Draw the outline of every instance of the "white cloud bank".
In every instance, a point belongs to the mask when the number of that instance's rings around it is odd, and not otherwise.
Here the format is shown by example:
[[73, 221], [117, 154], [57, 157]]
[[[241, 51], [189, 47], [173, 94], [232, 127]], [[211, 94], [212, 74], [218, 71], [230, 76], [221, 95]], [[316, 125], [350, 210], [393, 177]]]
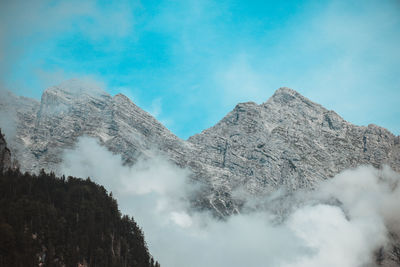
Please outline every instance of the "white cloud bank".
[[81, 138], [74, 149], [65, 151], [62, 172], [69, 175], [88, 177], [105, 186], [117, 198], [122, 212], [132, 215], [143, 228], [150, 251], [161, 264], [166, 267], [209, 266], [213, 267], [292, 266], [333, 266], [352, 267], [373, 264], [375, 251], [387, 243], [388, 230], [399, 232], [400, 218], [400, 204], [399, 175], [388, 168], [378, 170], [371, 167], [363, 167], [346, 171], [323, 183], [314, 192], [302, 193], [296, 197], [298, 207], [289, 213], [283, 222], [277, 224], [272, 213], [264, 211], [252, 212], [231, 217], [224, 221], [215, 220], [206, 213], [199, 213], [189, 209], [187, 197], [192, 188], [188, 179], [189, 172], [176, 167], [161, 156], [157, 155], [148, 160], [140, 160], [132, 167], [124, 166], [119, 156], [114, 155], [91, 138]]

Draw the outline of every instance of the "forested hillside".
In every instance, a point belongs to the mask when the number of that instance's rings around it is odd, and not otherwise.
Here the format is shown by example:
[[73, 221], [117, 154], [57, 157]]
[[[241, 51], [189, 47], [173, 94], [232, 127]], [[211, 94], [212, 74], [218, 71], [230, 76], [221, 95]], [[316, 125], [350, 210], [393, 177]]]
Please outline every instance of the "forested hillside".
[[155, 267], [160, 265], [152, 259], [145, 244], [143, 233], [132, 217], [122, 216], [118, 209], [117, 202], [104, 188], [90, 181], [72, 177], [64, 177], [58, 178], [53, 174], [48, 174], [43, 171], [37, 176], [29, 174], [23, 174], [16, 170], [11, 170], [0, 174], [0, 266], [126, 266]]

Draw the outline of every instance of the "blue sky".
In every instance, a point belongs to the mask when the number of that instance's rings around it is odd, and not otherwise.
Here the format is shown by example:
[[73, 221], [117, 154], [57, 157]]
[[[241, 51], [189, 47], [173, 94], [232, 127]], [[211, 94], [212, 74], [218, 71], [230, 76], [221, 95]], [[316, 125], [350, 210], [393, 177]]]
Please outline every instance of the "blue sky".
[[100, 85], [111, 94], [122, 92], [131, 98], [136, 104], [153, 114], [178, 136], [185, 138], [213, 125], [240, 102], [249, 101], [261, 103], [267, 100], [277, 88], [284, 86], [291, 87], [312, 100], [334, 110], [348, 121], [360, 125], [372, 123], [385, 127], [396, 134], [400, 133], [400, 0], [321, 1], [178, 1], [107, 1], [14, 1], [2, 0], [0, 4], [0, 85], [18, 94], [39, 99], [43, 89], [71, 78], [86, 79]]

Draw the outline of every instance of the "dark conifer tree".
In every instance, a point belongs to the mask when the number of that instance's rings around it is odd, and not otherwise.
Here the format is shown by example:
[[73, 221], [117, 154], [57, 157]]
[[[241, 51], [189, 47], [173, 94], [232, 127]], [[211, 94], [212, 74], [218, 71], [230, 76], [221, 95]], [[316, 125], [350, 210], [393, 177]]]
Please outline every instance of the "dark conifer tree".
[[42, 265], [43, 266], [76, 266], [80, 263], [87, 266], [122, 266], [153, 267], [160, 266], [150, 255], [146, 246], [143, 233], [133, 218], [121, 214], [118, 208], [116, 200], [101, 186], [94, 183], [89, 179], [84, 180], [71, 177], [56, 178], [53, 172], [48, 174], [42, 170], [38, 175], [22, 174], [17, 170], [10, 170], [0, 175], [0, 266], [17, 266], [25, 267]]

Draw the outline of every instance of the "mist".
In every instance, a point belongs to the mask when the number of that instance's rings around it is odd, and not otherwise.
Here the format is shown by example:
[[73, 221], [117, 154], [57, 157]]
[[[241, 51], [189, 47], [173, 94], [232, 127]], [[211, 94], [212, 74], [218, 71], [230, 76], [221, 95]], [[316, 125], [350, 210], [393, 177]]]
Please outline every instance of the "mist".
[[[112, 154], [95, 139], [87, 137], [81, 137], [74, 148], [64, 151], [61, 172], [65, 174], [90, 179], [104, 186], [117, 200], [122, 213], [131, 215], [143, 229], [150, 253], [165, 267], [210, 266], [223, 267], [264, 266], [357, 266], [374, 265], [374, 255], [380, 248], [389, 246], [388, 232], [399, 233], [400, 217], [400, 193], [399, 186], [400, 176], [388, 167], [379, 170], [369, 166], [362, 166], [358, 168], [344, 171], [333, 178], [321, 182], [313, 192], [299, 192], [286, 198], [281, 193], [278, 197], [271, 195], [248, 199], [248, 206], [262, 204], [266, 209], [245, 209], [241, 214], [232, 216], [224, 220], [215, 219], [210, 213], [194, 211], [190, 206], [187, 198], [197, 190], [197, 185], [189, 178], [190, 171], [176, 166], [155, 149], [147, 152], [148, 158], [141, 158], [131, 167], [124, 165], [119, 155]], [[278, 204], [285, 208], [283, 216], [276, 213], [272, 207], [267, 206]]]

